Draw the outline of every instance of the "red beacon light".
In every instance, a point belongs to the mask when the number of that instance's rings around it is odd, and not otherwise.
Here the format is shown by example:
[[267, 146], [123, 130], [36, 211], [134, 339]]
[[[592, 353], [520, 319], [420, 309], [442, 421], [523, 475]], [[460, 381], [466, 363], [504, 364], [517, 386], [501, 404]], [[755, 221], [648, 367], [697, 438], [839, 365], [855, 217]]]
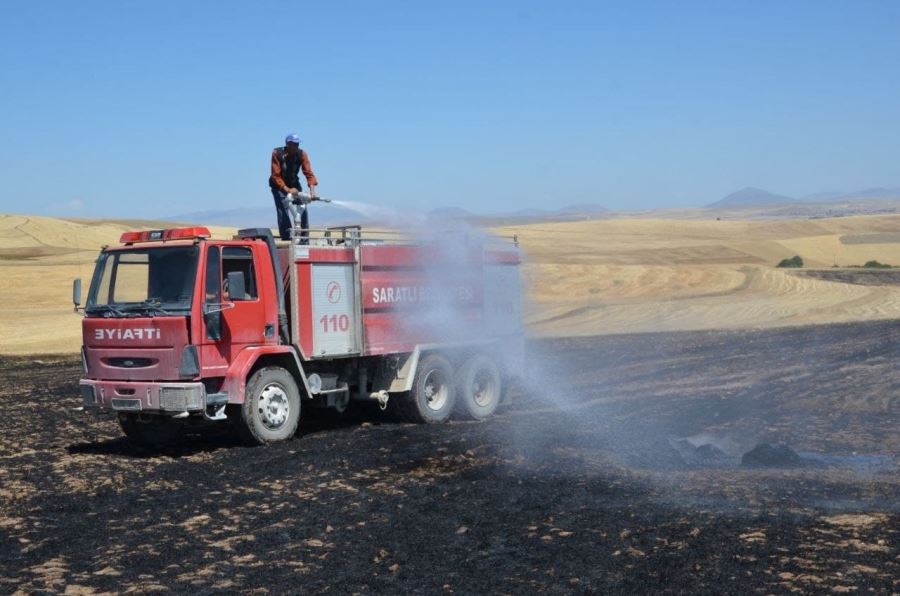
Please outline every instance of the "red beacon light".
[[198, 227], [177, 228], [175, 229], [165, 230], [165, 239], [168, 240], [202, 238], [208, 238], [212, 235], [208, 229], [209, 228], [197, 226]]
[[134, 231], [123, 232], [120, 238], [120, 242], [124, 244], [130, 244], [142, 242], [177, 240], [204, 238], [209, 238], [211, 234], [207, 227], [196, 226], [194, 227], [179, 228], [160, 230]]

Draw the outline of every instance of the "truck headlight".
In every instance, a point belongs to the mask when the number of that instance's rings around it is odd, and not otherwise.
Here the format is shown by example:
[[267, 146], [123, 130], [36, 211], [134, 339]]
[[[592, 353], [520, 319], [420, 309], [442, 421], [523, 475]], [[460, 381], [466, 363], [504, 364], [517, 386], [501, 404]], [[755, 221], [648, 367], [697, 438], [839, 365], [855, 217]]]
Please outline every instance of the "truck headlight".
[[195, 387], [162, 387], [160, 390], [160, 401], [160, 410], [180, 411], [199, 410], [203, 409], [203, 386], [197, 386]]

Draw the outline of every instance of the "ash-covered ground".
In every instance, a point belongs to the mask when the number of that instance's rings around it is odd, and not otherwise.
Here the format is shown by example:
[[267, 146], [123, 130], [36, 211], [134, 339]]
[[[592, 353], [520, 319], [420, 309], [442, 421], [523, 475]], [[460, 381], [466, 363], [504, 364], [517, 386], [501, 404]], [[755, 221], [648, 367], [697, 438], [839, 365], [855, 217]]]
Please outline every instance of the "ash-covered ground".
[[[245, 448], [226, 437], [192, 436], [177, 447], [156, 455], [131, 447], [113, 419], [96, 419], [77, 411], [78, 359], [0, 358], [0, 592], [90, 591], [424, 592], [784, 592], [789, 590], [900, 593], [900, 431], [900, 323], [882, 322], [749, 332], [675, 333], [540, 341], [529, 346], [535, 377], [495, 419], [485, 423], [457, 422], [438, 427], [398, 424], [370, 410], [339, 421], [304, 414], [301, 435], [287, 443], [261, 448]], [[789, 445], [790, 460], [748, 460], [743, 454], [776, 452]]]

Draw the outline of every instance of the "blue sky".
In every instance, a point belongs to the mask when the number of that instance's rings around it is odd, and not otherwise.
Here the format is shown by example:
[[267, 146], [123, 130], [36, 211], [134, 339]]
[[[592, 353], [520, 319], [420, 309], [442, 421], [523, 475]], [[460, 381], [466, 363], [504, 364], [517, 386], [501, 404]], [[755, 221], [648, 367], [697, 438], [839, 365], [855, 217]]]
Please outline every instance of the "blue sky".
[[900, 3], [856, 1], [490, 2], [139, 2], [5, 2], [0, 15], [0, 212], [93, 216], [165, 216], [200, 210], [271, 205], [267, 184], [269, 153], [289, 131], [298, 131], [317, 171], [322, 195], [413, 210], [455, 205], [481, 213], [592, 202], [618, 209], [700, 205], [750, 184], [791, 196], [900, 184]]

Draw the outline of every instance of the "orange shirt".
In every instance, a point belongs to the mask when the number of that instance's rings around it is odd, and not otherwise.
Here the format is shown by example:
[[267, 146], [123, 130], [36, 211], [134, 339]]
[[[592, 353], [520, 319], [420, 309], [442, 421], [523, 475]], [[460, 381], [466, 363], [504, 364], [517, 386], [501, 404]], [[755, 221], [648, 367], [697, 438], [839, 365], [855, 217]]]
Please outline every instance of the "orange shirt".
[[[282, 177], [282, 170], [280, 161], [276, 150], [272, 151], [270, 184], [273, 184], [285, 193], [289, 188]], [[300, 162], [302, 171], [309, 186], [317, 186], [318, 182], [312, 168], [306, 151], [300, 150]]]

